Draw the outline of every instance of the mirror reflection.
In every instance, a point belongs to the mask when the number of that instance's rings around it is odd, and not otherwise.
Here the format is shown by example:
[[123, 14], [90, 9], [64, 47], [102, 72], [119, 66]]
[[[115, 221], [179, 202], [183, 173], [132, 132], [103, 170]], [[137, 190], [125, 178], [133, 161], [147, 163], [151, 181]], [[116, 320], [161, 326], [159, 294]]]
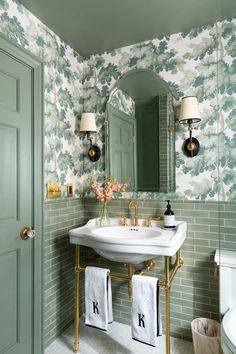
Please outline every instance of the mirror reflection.
[[115, 177], [121, 182], [129, 181], [130, 191], [145, 192], [170, 192], [175, 190], [175, 138], [174, 127], [175, 121], [173, 107], [173, 97], [166, 82], [159, 78], [156, 74], [149, 70], [143, 69], [130, 71], [120, 79], [111, 94], [107, 104], [108, 136], [107, 146], [108, 148], [107, 154], [108, 174]]

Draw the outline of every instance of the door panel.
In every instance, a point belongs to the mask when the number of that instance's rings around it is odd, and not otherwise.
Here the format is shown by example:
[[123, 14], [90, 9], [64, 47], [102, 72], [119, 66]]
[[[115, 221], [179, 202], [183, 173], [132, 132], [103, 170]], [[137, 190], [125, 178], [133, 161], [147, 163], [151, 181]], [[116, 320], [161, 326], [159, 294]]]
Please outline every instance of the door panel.
[[[0, 123], [0, 152], [1, 150], [0, 159], [0, 163], [1, 169], [5, 172], [0, 174], [0, 186], [5, 186], [5, 188], [1, 188], [1, 202], [5, 206], [0, 208], [0, 221], [12, 220], [16, 220], [18, 217], [17, 213], [18, 209], [17, 177], [18, 173], [17, 164], [17, 150], [18, 130], [15, 128], [5, 126]], [[11, 161], [9, 161], [9, 156], [11, 156]]]
[[1, 338], [0, 347], [3, 352], [7, 352], [7, 348], [10, 348], [16, 345], [19, 336], [18, 333], [18, 313], [17, 288], [17, 284], [19, 280], [17, 269], [18, 259], [18, 252], [15, 250], [9, 252], [0, 254], [0, 279], [5, 279], [5, 273], [7, 272], [9, 277], [7, 282], [4, 282], [4, 287], [1, 287], [0, 298], [0, 303], [5, 305], [4, 311], [1, 311], [1, 320], [4, 324], [4, 326], [1, 326]]
[[1, 81], [0, 90], [0, 105], [2, 106], [16, 111], [17, 109], [17, 99], [19, 91], [18, 83], [18, 79], [7, 74], [2, 71], [0, 71], [0, 83]]
[[110, 138], [109, 142], [110, 156], [110, 174], [118, 179], [121, 183], [129, 182], [129, 186], [133, 189], [135, 185], [135, 171], [134, 164], [135, 158], [134, 154], [135, 150], [135, 144], [134, 139], [136, 126], [135, 124], [135, 120], [133, 117], [129, 116], [113, 107], [109, 107], [109, 126]]
[[33, 267], [33, 240], [23, 241], [20, 236], [21, 229], [25, 226], [31, 227], [33, 223], [32, 183], [33, 179], [32, 148], [33, 144], [32, 139], [32, 72], [29, 67], [9, 56], [5, 52], [0, 52], [0, 164], [1, 168], [0, 179], [0, 354], [33, 354], [32, 344], [33, 326], [33, 291], [32, 287]]

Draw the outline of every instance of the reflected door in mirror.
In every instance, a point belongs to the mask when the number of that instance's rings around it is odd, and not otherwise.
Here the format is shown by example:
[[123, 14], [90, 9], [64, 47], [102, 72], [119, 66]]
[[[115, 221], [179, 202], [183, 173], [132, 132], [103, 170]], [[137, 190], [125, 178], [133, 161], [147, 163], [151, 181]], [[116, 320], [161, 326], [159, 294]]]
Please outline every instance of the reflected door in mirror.
[[110, 162], [110, 175], [114, 176], [119, 181], [123, 183], [128, 182], [130, 187], [133, 189], [135, 186], [135, 180], [136, 180], [134, 164], [135, 164], [135, 143], [134, 139], [136, 128], [136, 122], [134, 117], [126, 115], [126, 114], [113, 107], [109, 107], [109, 140]]

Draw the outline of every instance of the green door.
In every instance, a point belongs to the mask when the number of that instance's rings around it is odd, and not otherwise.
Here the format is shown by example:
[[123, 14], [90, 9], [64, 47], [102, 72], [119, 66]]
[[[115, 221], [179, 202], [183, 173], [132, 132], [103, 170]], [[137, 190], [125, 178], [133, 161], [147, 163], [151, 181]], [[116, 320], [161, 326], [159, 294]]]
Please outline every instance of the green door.
[[129, 188], [130, 186], [132, 191], [135, 187], [135, 141], [134, 139], [136, 126], [134, 117], [129, 116], [113, 107], [109, 107], [109, 133], [110, 167], [110, 172], [111, 176], [116, 177], [118, 181], [122, 183], [129, 182]]
[[32, 194], [33, 189], [32, 136], [32, 77], [31, 69], [3, 52], [0, 52], [0, 176], [0, 354], [30, 354], [34, 353], [33, 346], [33, 248], [34, 239], [22, 240], [20, 236], [21, 229], [25, 226], [32, 226], [33, 205]]

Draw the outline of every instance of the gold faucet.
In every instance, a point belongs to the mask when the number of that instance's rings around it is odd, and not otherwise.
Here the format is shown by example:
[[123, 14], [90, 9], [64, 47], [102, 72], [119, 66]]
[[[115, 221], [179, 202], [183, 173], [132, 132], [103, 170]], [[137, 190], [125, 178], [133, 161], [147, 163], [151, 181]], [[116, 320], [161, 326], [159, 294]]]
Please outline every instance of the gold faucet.
[[129, 208], [134, 207], [134, 226], [139, 226], [138, 221], [138, 206], [137, 202], [133, 201], [129, 201], [128, 204], [128, 208], [131, 209]]

